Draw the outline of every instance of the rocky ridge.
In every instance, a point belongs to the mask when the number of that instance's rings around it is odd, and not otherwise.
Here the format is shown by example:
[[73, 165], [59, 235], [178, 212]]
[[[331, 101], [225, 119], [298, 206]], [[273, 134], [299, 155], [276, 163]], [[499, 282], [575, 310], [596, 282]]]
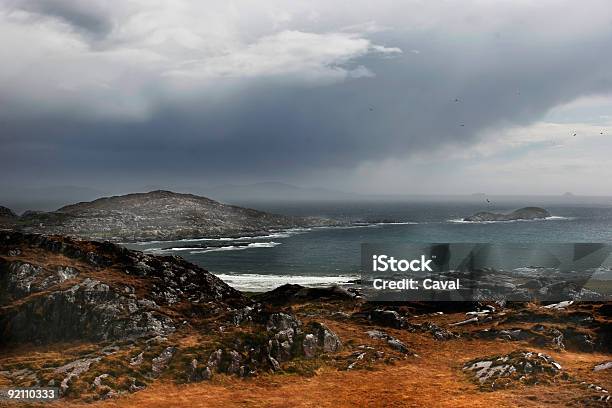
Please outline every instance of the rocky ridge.
[[20, 217], [5, 218], [2, 223], [7, 227], [30, 233], [57, 234], [85, 239], [106, 240], [117, 242], [163, 240], [173, 240], [219, 236], [259, 235], [272, 230], [318, 226], [339, 225], [336, 221], [314, 217], [294, 217], [279, 215], [221, 203], [205, 197], [159, 190], [146, 193], [138, 193], [102, 198], [92, 201], [69, 205], [52, 212], [26, 212]]

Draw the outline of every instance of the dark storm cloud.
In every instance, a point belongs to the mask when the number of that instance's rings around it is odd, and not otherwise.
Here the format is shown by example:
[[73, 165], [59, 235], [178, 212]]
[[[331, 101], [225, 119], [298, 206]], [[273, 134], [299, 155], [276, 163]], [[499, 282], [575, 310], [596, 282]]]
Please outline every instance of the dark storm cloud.
[[68, 24], [79, 31], [96, 38], [101, 38], [108, 34], [112, 29], [113, 24], [109, 16], [97, 1], [89, 1], [85, 2], [77, 0], [18, 0], [13, 3], [14, 7], [40, 15], [58, 19]]
[[[286, 72], [294, 63], [283, 65], [279, 75], [254, 74], [246, 79], [236, 79], [234, 75], [218, 75], [202, 89], [197, 76], [189, 87], [189, 75], [178, 77], [179, 86], [165, 84], [166, 77], [143, 71], [144, 91], [114, 95], [118, 100], [132, 99], [143, 112], [134, 119], [112, 116], [90, 119], [68, 111], [36, 117], [5, 117], [0, 125], [2, 141], [0, 171], [19, 180], [60, 179], [104, 185], [126, 181], [141, 185], [150, 183], [152, 176], [173, 182], [248, 178], [274, 179], [308, 175], [312, 170], [353, 167], [364, 161], [398, 158], [451, 146], [457, 149], [468, 149], [484, 129], [532, 123], [553, 107], [586, 95], [612, 92], [611, 64], [612, 26], [604, 24], [586, 33], [557, 35], [535, 21], [529, 26], [513, 26], [513, 19], [493, 29], [459, 30], [443, 26], [414, 30], [399, 28], [348, 38], [345, 46], [362, 47], [361, 38], [369, 40], [371, 50], [376, 43], [403, 50], [402, 54], [351, 51], [348, 55], [320, 63], [332, 79], [304, 81], [295, 77], [312, 75], [310, 71]], [[80, 28], [96, 33], [106, 33], [110, 23], [102, 17], [80, 14], [63, 2], [54, 1], [43, 12], [63, 18]], [[265, 45], [245, 50], [240, 60], [256, 58], [266, 52]], [[205, 65], [198, 73], [217, 70], [217, 65]], [[273, 38], [274, 50], [285, 45]], [[108, 95], [90, 100], [96, 105]], [[336, 70], [342, 73], [341, 79], [334, 78]]]

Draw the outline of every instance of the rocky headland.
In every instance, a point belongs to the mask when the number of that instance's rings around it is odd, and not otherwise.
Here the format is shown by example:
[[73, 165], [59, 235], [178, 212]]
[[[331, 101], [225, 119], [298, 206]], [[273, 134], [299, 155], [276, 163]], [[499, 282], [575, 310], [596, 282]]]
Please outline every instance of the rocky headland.
[[362, 298], [359, 288], [309, 288], [290, 284], [248, 298], [205, 270], [178, 257], [148, 255], [112, 244], [17, 232], [0, 232], [0, 387], [51, 386], [59, 388], [63, 407], [110, 398], [115, 406], [165, 406], [176, 404], [195, 406], [234, 406], [242, 402], [255, 406], [312, 406], [313, 400], [322, 406], [609, 406], [612, 383], [612, 309], [609, 302], [564, 302], [555, 304], [464, 302], [435, 302], [371, 303]]
[[470, 216], [464, 218], [463, 221], [474, 222], [485, 222], [504, 221], [527, 220], [531, 220], [544, 219], [550, 217], [551, 215], [548, 210], [538, 207], [523, 207], [525, 208], [518, 209], [507, 214], [494, 213], [490, 212], [478, 212]]
[[139, 193], [103, 198], [92, 201], [69, 205], [52, 212], [29, 211], [18, 217], [8, 209], [0, 207], [0, 226], [30, 233], [55, 234], [95, 240], [106, 240], [116, 242], [161, 240], [172, 240], [219, 236], [259, 235], [271, 230], [318, 226], [329, 226], [340, 225], [337, 221], [315, 217], [294, 217], [279, 215], [221, 203], [205, 197], [159, 190], [146, 193]]
[[[337, 352], [343, 348], [338, 336], [322, 322], [311, 319], [301, 320], [293, 313], [270, 309], [248, 298], [208, 272], [177, 257], [150, 256], [112, 244], [3, 231], [0, 236], [0, 343], [3, 357], [0, 372], [0, 385], [56, 386], [66, 398], [98, 399], [141, 390], [161, 376], [180, 382], [194, 382], [208, 380], [220, 373], [242, 377], [254, 376], [261, 372], [278, 371], [284, 363], [297, 358], [314, 359], [321, 353]], [[26, 344], [44, 351], [65, 343], [73, 344], [73, 353], [61, 353], [39, 365], [31, 365], [19, 351]]]

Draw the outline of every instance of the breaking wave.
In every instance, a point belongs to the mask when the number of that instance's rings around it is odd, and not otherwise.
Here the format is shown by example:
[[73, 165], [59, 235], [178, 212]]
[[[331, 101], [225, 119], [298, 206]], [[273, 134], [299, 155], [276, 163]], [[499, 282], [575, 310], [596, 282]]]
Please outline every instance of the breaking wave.
[[[205, 253], [209, 252], [222, 251], [243, 250], [253, 248], [269, 248], [281, 245], [281, 242], [268, 241], [270, 242], [253, 242], [246, 245], [235, 245], [217, 246], [208, 248], [204, 248], [195, 246], [191, 247], [188, 246], [184, 247], [176, 247], [162, 248], [158, 247], [145, 249], [144, 252], [151, 253], [185, 252], [189, 252], [190, 254]], [[231, 241], [236, 241], [235, 239]]]
[[488, 221], [466, 221], [462, 218], [458, 219], [450, 219], [446, 221], [450, 223], [469, 224], [490, 224], [503, 223], [526, 222], [535, 222], [550, 221], [571, 220], [575, 218], [571, 217], [555, 216], [552, 216], [541, 219], [526, 219], [510, 220]]
[[191, 248], [194, 249], [188, 253], [192, 254], [205, 253], [209, 252], [226, 251], [242, 250], [254, 248], [271, 248], [280, 245], [282, 243], [270, 241], [272, 242], [254, 242], [247, 245], [241, 246], [231, 245], [219, 247], [211, 248]]

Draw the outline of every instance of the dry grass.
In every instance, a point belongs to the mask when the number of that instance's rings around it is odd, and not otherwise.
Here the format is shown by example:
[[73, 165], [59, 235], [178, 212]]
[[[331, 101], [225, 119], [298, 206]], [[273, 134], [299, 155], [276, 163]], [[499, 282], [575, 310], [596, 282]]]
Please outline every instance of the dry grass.
[[[571, 403], [579, 391], [574, 383], [551, 386], [522, 387], [494, 392], [480, 392], [457, 367], [463, 361], [479, 355], [513, 351], [514, 347], [510, 344], [475, 344], [470, 348], [453, 346], [449, 342], [437, 352], [423, 353], [422, 358], [402, 361], [392, 366], [382, 366], [374, 371], [340, 371], [330, 368], [321, 368], [314, 377], [306, 378], [294, 376], [265, 375], [255, 379], [243, 380], [221, 376], [211, 383], [194, 384], [181, 386], [158, 382], [146, 390], [127, 397], [95, 404], [96, 407], [232, 407], [236, 406], [259, 407], [346, 407], [360, 406], [381, 407], [513, 407], [517, 406], [536, 407], [545, 405], [562, 406]], [[559, 360], [574, 367], [589, 365], [597, 360], [596, 356], [577, 358], [565, 352]], [[462, 355], [460, 359], [453, 358], [459, 351]], [[86, 405], [74, 404], [74, 407]]]
[[[557, 360], [573, 376], [585, 381], [594, 382], [608, 389], [612, 388], [612, 376], [605, 372], [593, 373], [592, 368], [595, 364], [610, 359], [609, 355], [595, 353], [555, 352], [519, 342], [472, 340], [439, 342], [427, 335], [391, 329], [384, 330], [399, 338], [419, 354], [420, 358], [408, 357], [392, 364], [376, 363], [372, 370], [346, 371], [320, 361], [312, 376], [284, 374], [263, 374], [256, 378], [246, 379], [218, 375], [210, 382], [182, 385], [166, 380], [158, 380], [142, 391], [110, 400], [89, 404], [65, 401], [47, 406], [128, 408], [133, 407], [307, 407], [352, 407], [357, 406], [380, 407], [530, 407], [575, 405], [578, 398], [590, 395], [589, 391], [575, 382], [565, 381], [548, 385], [529, 386], [519, 385], [513, 388], [491, 392], [482, 392], [461, 369], [463, 363], [477, 357], [506, 353], [522, 348], [545, 352]], [[347, 347], [335, 359], [336, 366], [359, 345], [365, 344], [383, 348], [381, 341], [369, 338], [364, 332], [369, 328], [358, 324], [322, 319], [343, 338]], [[192, 335], [183, 339], [182, 346], [197, 347], [202, 340], [200, 336]], [[458, 319], [462, 315], [458, 314], [443, 319]]]

